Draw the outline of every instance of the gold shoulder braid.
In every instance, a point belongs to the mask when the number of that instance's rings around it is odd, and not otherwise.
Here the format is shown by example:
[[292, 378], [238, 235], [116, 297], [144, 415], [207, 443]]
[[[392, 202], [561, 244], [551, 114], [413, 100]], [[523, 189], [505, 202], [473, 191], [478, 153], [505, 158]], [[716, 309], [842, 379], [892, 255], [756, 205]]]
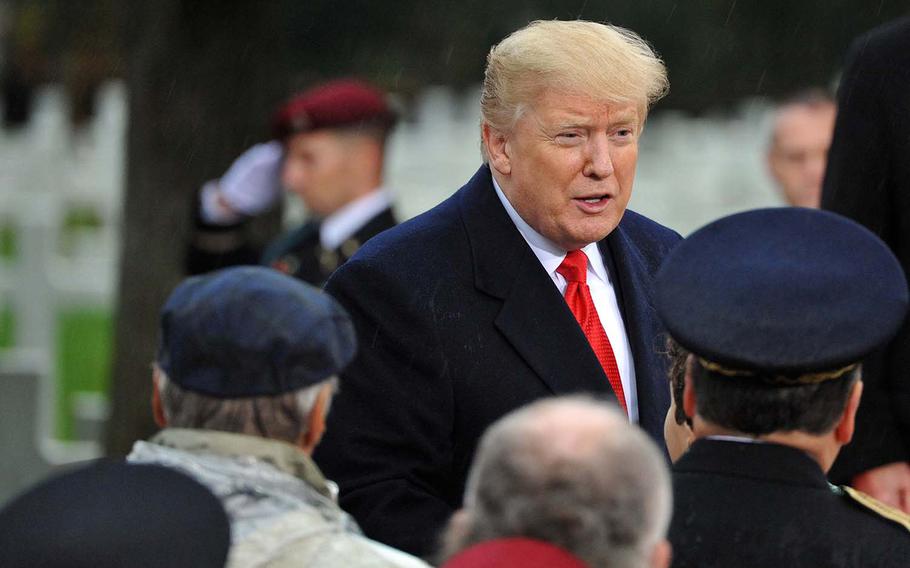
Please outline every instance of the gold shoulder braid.
[[864, 493], [856, 490], [848, 486], [840, 486], [839, 489], [841, 489], [845, 495], [849, 497], [859, 504], [871, 510], [877, 514], [903, 526], [910, 533], [910, 515], [891, 507]]
[[[761, 375], [760, 378], [765, 382], [776, 384], [788, 384], [792, 385], [805, 384], [814, 384], [839, 378], [857, 368], [860, 363], [854, 363], [844, 367], [830, 371], [803, 374], [794, 377], [782, 375]], [[700, 357], [698, 359], [702, 367], [709, 371], [730, 377], [755, 377], [758, 375], [752, 371], [737, 369], [733, 369], [708, 360]]]

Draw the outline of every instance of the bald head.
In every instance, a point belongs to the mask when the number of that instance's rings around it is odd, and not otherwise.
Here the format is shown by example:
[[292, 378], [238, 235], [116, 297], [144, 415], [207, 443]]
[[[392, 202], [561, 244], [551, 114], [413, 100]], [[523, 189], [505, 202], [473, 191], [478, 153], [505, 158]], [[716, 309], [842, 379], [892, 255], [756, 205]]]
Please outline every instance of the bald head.
[[663, 540], [670, 514], [670, 487], [668, 473], [660, 452], [647, 436], [610, 405], [583, 396], [543, 400], [511, 413], [492, 426], [483, 437], [468, 479], [464, 510], [450, 528], [446, 551], [450, 554], [479, 542], [501, 537], [522, 536], [548, 541], [569, 551], [593, 566], [608, 564], [619, 567], [648, 566]]
[[820, 202], [821, 187], [836, 116], [836, 106], [832, 98], [823, 92], [813, 91], [785, 102], [776, 110], [768, 153], [768, 168], [788, 204], [795, 206], [818, 208]]

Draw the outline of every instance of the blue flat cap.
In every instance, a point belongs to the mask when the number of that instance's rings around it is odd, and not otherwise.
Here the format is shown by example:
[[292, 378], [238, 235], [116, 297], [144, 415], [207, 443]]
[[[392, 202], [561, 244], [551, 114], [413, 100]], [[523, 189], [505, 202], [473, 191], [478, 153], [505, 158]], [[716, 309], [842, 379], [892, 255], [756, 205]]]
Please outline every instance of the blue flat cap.
[[330, 296], [318, 289], [269, 268], [246, 266], [231, 268], [185, 280], [172, 293], [161, 311], [161, 337], [157, 361], [170, 380], [187, 390], [218, 398], [235, 398], [277, 395], [314, 385], [336, 374], [350, 362], [356, 351], [355, 332], [347, 314]]
[[230, 542], [230, 523], [220, 500], [201, 484], [184, 474], [159, 465], [133, 464], [111, 461], [100, 461], [44, 481], [15, 498], [0, 511], [0, 564], [6, 568], [115, 568], [119, 567], [168, 568], [183, 566], [206, 568], [222, 568], [226, 563]]
[[830, 212], [798, 208], [779, 208], [750, 211], [722, 218], [696, 231], [677, 246], [664, 261], [655, 281], [656, 308], [670, 334], [684, 347], [700, 357], [707, 366], [730, 376], [756, 374], [794, 377], [813, 372], [821, 380], [838, 376], [835, 371], [852, 365], [893, 336], [905, 318], [908, 302], [907, 282], [899, 262], [881, 240], [859, 224]]

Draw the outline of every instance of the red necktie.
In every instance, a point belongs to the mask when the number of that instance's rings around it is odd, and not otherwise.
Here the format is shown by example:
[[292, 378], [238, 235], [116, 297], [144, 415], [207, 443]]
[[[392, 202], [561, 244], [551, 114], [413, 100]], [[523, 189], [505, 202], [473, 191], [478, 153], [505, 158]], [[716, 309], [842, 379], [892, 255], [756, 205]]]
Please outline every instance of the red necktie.
[[587, 256], [580, 250], [569, 251], [556, 271], [568, 281], [564, 296], [569, 307], [582, 329], [599, 361], [622, 408], [628, 414], [622, 383], [612, 347], [599, 318], [588, 286], [586, 282], [587, 274]]

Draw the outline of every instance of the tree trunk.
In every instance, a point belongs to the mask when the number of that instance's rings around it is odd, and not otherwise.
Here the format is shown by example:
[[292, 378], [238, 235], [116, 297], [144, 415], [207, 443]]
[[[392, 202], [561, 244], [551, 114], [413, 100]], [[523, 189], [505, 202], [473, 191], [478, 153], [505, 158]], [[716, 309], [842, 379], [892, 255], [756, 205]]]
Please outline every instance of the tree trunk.
[[[155, 429], [150, 413], [151, 370], [157, 344], [159, 309], [180, 278], [185, 245], [191, 225], [191, 208], [195, 193], [204, 181], [220, 176], [235, 157], [247, 147], [266, 138], [271, 109], [287, 95], [288, 76], [281, 3], [161, 0], [156, 2], [129, 3], [121, 18], [125, 31], [129, 118], [126, 187], [111, 392], [112, 412], [106, 432], [106, 452], [111, 455], [126, 454], [135, 440], [147, 437]], [[267, 223], [274, 232], [278, 229], [278, 215], [273, 215]]]

